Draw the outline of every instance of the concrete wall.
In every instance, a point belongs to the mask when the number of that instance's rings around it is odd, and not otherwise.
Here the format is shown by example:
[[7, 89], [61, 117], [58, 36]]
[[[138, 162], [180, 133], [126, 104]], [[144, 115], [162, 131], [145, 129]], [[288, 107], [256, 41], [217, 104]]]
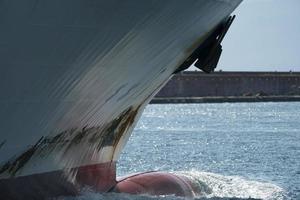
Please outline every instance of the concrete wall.
[[257, 95], [261, 96], [292, 95], [300, 95], [300, 72], [215, 72], [210, 74], [206, 74], [201, 72], [183, 72], [175, 75], [157, 95], [156, 97], [195, 97], [218, 96], [253, 96]]

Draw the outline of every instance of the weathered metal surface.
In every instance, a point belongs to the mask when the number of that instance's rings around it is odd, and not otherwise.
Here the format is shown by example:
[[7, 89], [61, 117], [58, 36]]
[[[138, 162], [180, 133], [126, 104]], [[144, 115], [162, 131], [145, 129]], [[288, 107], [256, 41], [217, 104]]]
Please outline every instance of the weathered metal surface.
[[[138, 117], [149, 98], [162, 84], [166, 82], [174, 71], [191, 53], [204, 36], [232, 12], [241, 0], [214, 0], [210, 1], [200, 0], [176, 1], [151, 1], [141, 2], [136, 0], [122, 1], [98, 1], [91, 4], [85, 0], [65, 1], [34, 1], [26, 0], [21, 2], [3, 1], [0, 7], [1, 12], [0, 21], [1, 33], [0, 44], [0, 116], [1, 126], [0, 141], [7, 141], [0, 149], [0, 165], [4, 166], [10, 160], [11, 165], [18, 158], [27, 163], [16, 168], [15, 176], [28, 175], [77, 166], [107, 162], [111, 159], [117, 159], [130, 134], [133, 127], [125, 128], [132, 119], [121, 123], [118, 118], [127, 108], [139, 108]], [[108, 138], [102, 141], [103, 128], [110, 129], [114, 128], [126, 129], [124, 136], [115, 132]], [[102, 146], [102, 142], [115, 145], [113, 142], [114, 138], [120, 138], [121, 142], [114, 147]], [[94, 135], [97, 146], [89, 144], [93, 140], [83, 135]], [[41, 137], [45, 137], [37, 147], [32, 147]], [[29, 152], [25, 158], [20, 157], [24, 152]], [[0, 177], [6, 177], [3, 172]]]
[[5, 141], [0, 147], [0, 163], [1, 167], [0, 180], [11, 178], [26, 177], [58, 171], [64, 174], [70, 183], [76, 183], [77, 168], [84, 166], [115, 162], [118, 158], [146, 104], [184, 60], [193, 52], [194, 44], [199, 42], [209, 32], [232, 12], [241, 0], [190, 0], [184, 1], [168, 0], [162, 1], [154, 0], [144, 1], [134, 0], [122, 1], [50, 0], [40, 1], [28, 0], [20, 1], [13, 0], [9, 1], [0, 1], [0, 118], [1, 125], [0, 142]]
[[4, 140], [4, 141], [0, 143], [0, 150], [1, 148], [6, 142], [6, 140]]
[[55, 171], [44, 173], [27, 176], [23, 176], [14, 178], [4, 179], [0, 179], [0, 191], [1, 199], [14, 200], [22, 200], [26, 199], [35, 200], [41, 200], [45, 199], [49, 200], [49, 198], [64, 195], [77, 195], [80, 193], [80, 189], [86, 187], [86, 186], [97, 191], [101, 191], [103, 192], [107, 191], [111, 188], [116, 184], [116, 162], [110, 162], [108, 163], [101, 163], [101, 164], [85, 166], [77, 168], [73, 168], [72, 170], [77, 172], [75, 176], [73, 181], [71, 181], [65, 171]]
[[15, 159], [13, 161], [9, 161], [3, 165], [0, 169], [0, 174], [6, 172], [6, 171], [12, 176], [14, 176], [18, 170], [22, 168], [30, 159], [34, 154], [41, 144], [43, 139], [42, 137], [38, 142], [23, 153]]
[[[7, 162], [1, 166], [0, 170], [0, 174], [9, 174], [10, 177], [14, 177], [18, 171], [22, 169], [30, 160], [33, 156], [43, 158], [47, 157], [50, 154], [58, 154], [63, 155], [58, 159], [63, 160], [69, 160], [68, 156], [74, 148], [85, 147], [81, 144], [86, 144], [92, 147], [96, 151], [100, 152], [104, 147], [112, 147], [112, 156], [114, 155], [114, 151], [116, 147], [120, 141], [121, 137], [126, 133], [127, 129], [133, 125], [136, 116], [139, 109], [139, 107], [134, 109], [135, 108], [130, 107], [123, 112], [115, 119], [111, 122], [103, 126], [99, 127], [91, 127], [85, 126], [82, 128], [73, 128], [69, 130], [64, 131], [54, 136], [43, 137], [34, 145], [26, 150], [26, 151], [16, 158]], [[113, 160], [113, 157], [110, 159]]]

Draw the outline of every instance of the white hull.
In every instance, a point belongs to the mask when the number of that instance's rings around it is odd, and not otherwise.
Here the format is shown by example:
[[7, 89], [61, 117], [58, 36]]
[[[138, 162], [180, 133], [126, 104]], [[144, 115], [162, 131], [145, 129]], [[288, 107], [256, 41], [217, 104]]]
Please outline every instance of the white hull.
[[52, 0], [46, 1], [0, 1], [0, 91], [0, 119], [1, 123], [0, 142], [0, 179], [5, 179], [62, 170], [72, 179], [77, 174], [69, 168], [116, 161], [142, 111], [153, 95], [164, 85], [171, 75], [198, 46], [212, 29], [228, 16], [241, 0], [193, 0], [177, 1], [173, 0], [155, 1], [141, 1], [135, 0], [121, 1], [88, 1], [82, 0], [70, 1]]

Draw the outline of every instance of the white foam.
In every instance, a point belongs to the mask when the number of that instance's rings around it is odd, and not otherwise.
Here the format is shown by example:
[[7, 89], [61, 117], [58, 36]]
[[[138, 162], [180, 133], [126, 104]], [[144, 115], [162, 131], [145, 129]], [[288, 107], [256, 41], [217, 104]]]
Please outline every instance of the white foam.
[[205, 172], [193, 171], [186, 172], [175, 172], [175, 174], [182, 175], [186, 177], [194, 183], [198, 190], [202, 192], [199, 195], [199, 197], [203, 197], [210, 198], [214, 197], [223, 198], [250, 198], [268, 200], [282, 200], [287, 199], [286, 195], [284, 190], [278, 186], [270, 183], [247, 180], [244, 178], [236, 176], [225, 176], [217, 174]]
[[[236, 176], [223, 176], [223, 175], [205, 172], [192, 171], [180, 172], [171, 172], [177, 175], [181, 175], [186, 177], [196, 186], [199, 191], [201, 191], [196, 198], [196, 200], [246, 200], [254, 199], [269, 200], [287, 200], [284, 190], [278, 186], [271, 183], [248, 180], [244, 178]], [[60, 197], [55, 200], [120, 200], [118, 199], [127, 200], [185, 200], [181, 197], [169, 196], [162, 196], [156, 197], [145, 195], [131, 195], [127, 194], [105, 193], [99, 193], [86, 189], [80, 196], [72, 197]]]

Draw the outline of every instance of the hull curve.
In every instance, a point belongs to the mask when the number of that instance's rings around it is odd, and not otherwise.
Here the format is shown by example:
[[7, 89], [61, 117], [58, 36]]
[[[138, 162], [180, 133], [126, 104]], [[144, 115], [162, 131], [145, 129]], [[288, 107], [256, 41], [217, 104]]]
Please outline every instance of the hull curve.
[[[100, 191], [108, 191], [115, 183], [115, 164], [135, 125], [144, 108], [154, 95], [168, 80], [172, 74], [191, 54], [215, 27], [230, 14], [241, 0], [199, 0], [177, 1], [173, 0], [159, 1], [118, 0], [112, 1], [59, 0], [39, 1], [27, 0], [21, 1], [13, 0], [0, 2], [0, 47], [0, 119], [1, 123], [0, 144], [0, 195], [12, 199], [18, 199], [26, 197], [39, 199], [64, 194], [76, 194], [84, 185], [91, 186]], [[13, 191], [19, 189], [28, 179], [32, 186], [26, 186], [22, 196], [13, 196]], [[89, 181], [81, 177], [92, 177]], [[49, 185], [55, 183], [58, 187]]]
[[[116, 173], [115, 163], [114, 162], [110, 163], [103, 163], [95, 165], [83, 166], [78, 168], [74, 168], [62, 171], [55, 171], [44, 173], [7, 179], [0, 179], [0, 193], [2, 199], [37, 199], [50, 198], [59, 196], [64, 195], [78, 195], [80, 190], [87, 187], [87, 188], [96, 190], [101, 191], [107, 191], [116, 185]], [[75, 173], [77, 174], [72, 176], [75, 177], [75, 180], [71, 180], [70, 174]]]

